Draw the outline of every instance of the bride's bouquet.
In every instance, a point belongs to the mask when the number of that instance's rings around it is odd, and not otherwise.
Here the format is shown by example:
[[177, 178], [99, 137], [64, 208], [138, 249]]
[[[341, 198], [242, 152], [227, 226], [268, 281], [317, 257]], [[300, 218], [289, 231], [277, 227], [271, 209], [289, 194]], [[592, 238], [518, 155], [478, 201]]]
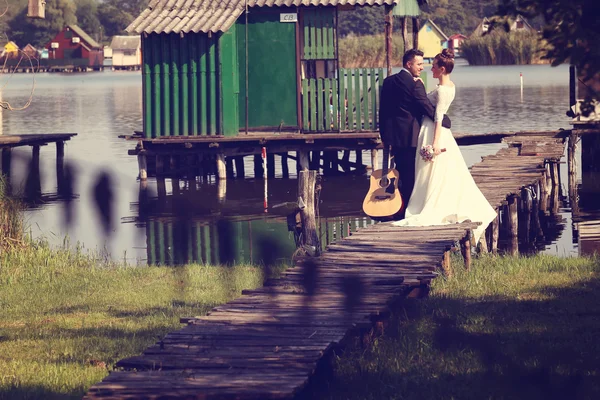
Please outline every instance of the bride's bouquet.
[[[433, 162], [434, 160], [435, 154], [432, 145], [426, 145], [421, 148], [419, 153], [423, 160], [427, 162]], [[446, 151], [445, 147], [444, 149], [441, 149], [441, 153], [442, 152]]]

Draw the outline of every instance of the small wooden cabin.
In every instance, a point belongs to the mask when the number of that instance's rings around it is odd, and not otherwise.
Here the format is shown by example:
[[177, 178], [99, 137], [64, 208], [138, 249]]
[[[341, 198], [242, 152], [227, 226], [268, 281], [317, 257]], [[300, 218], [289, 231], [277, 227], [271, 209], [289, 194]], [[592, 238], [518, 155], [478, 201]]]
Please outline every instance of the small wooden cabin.
[[385, 74], [382, 68], [344, 70], [339, 68], [337, 22], [339, 13], [346, 9], [362, 5], [386, 7], [386, 12], [391, 16], [392, 8], [400, 3], [412, 3], [410, 10], [418, 9], [423, 0], [338, 0], [334, 2], [329, 0], [247, 0], [248, 12], [244, 0], [216, 1], [200, 0], [181, 2], [154, 0], [127, 28], [127, 32], [142, 34], [142, 52], [144, 137], [149, 138], [177, 136], [212, 135], [236, 136], [242, 131], [279, 132], [324, 132], [377, 130], [377, 114], [380, 88]]
[[444, 49], [448, 47], [448, 38], [440, 28], [432, 21], [429, 18], [422, 26], [419, 32], [419, 49], [424, 52], [424, 58], [431, 60]]
[[142, 59], [141, 50], [141, 41], [140, 36], [136, 35], [137, 36], [114, 36], [112, 39], [110, 48], [112, 52], [111, 59], [112, 57], [112, 65], [114, 69], [140, 69]]

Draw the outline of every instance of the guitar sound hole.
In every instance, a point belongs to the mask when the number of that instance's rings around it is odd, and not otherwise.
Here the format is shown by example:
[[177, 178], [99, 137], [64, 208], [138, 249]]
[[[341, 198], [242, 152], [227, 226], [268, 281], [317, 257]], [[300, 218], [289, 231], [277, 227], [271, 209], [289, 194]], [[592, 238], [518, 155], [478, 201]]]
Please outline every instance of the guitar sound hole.
[[379, 181], [379, 185], [381, 188], [385, 188], [389, 186], [390, 182], [389, 179], [385, 178], [387, 179], [382, 179]]

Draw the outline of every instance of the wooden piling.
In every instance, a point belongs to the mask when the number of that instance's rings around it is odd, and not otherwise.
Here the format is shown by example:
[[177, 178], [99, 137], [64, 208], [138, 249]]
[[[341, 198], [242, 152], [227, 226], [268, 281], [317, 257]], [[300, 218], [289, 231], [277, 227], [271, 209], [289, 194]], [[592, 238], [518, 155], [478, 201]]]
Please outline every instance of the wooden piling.
[[461, 252], [464, 260], [464, 264], [466, 271], [470, 270], [471, 262], [471, 231], [467, 232], [464, 238], [460, 241], [461, 247]]
[[281, 155], [281, 163], [282, 177], [285, 178], [289, 178], [289, 171], [288, 160], [288, 156], [287, 152], [279, 154]]
[[267, 153], [267, 161], [266, 159], [267, 165], [267, 174], [268, 178], [274, 178], [275, 176], [275, 154], [273, 153]]
[[572, 209], [575, 214], [579, 212], [578, 204], [577, 187], [577, 172], [576, 151], [578, 139], [578, 135], [571, 133], [568, 139], [567, 152], [568, 174], [568, 181], [569, 201]]
[[263, 178], [264, 174], [264, 169], [261, 155], [259, 154], [255, 154], [254, 157], [254, 174], [256, 179], [260, 179]]
[[[137, 157], [139, 172], [139, 179], [143, 181], [147, 180], [148, 175], [147, 170], [147, 161], [145, 153], [141, 152], [142, 153], [138, 153]], [[57, 164], [59, 160], [57, 156]]]
[[216, 163], [217, 177], [219, 180], [226, 179], [227, 176], [226, 171], [226, 166], [225, 155], [222, 153], [218, 153], [216, 156]]
[[511, 194], [508, 198], [508, 230], [510, 242], [509, 251], [510, 255], [517, 255], [519, 251], [518, 248], [518, 215], [517, 196]]
[[492, 235], [491, 246], [491, 250], [493, 254], [497, 254], [498, 250], [499, 231], [500, 219], [499, 221], [500, 215], [499, 217], [500, 212], [498, 209], [498, 215], [494, 219], [492, 222]]
[[8, 147], [4, 147], [3, 149], [2, 147], [2, 173], [9, 178], [11, 173], [12, 148]]
[[543, 176], [541, 178], [539, 182], [539, 195], [540, 199], [539, 208], [541, 212], [546, 213], [546, 212], [548, 208], [548, 200], [549, 196], [548, 189], [547, 180], [546, 178], [548, 173], [547, 169], [546, 169]]
[[243, 179], [245, 178], [245, 174], [244, 157], [242, 156], [236, 156], [235, 158], [234, 156], [235, 170], [236, 178]]
[[299, 173], [301, 171], [308, 171], [310, 162], [309, 159], [309, 152], [304, 150], [302, 151], [298, 151], [297, 154], [297, 164], [299, 169]]
[[443, 255], [442, 262], [442, 269], [446, 277], [450, 277], [452, 276], [451, 259], [450, 250], [446, 250]]
[[371, 170], [373, 171], [377, 170], [377, 152], [379, 152], [375, 149], [372, 149], [371, 152]]
[[225, 157], [225, 163], [226, 177], [229, 178], [233, 178], [234, 176], [234, 168], [233, 161], [232, 157]]
[[302, 228], [303, 244], [314, 250], [315, 255], [320, 255], [320, 244], [316, 224], [316, 210], [315, 191], [317, 172], [309, 170], [303, 170], [299, 172], [298, 181], [298, 197], [302, 199], [305, 206], [300, 210], [302, 222]]

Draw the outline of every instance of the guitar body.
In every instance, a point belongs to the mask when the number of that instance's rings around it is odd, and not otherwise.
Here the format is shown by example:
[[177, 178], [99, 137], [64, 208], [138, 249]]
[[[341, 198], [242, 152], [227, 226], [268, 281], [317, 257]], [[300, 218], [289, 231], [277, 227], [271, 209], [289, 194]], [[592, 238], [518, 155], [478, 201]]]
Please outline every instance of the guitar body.
[[386, 174], [388, 183], [386, 186], [382, 179], [384, 170], [379, 170], [373, 171], [370, 180], [370, 188], [363, 202], [363, 210], [370, 218], [390, 218], [404, 209], [404, 203], [398, 188], [399, 180], [399, 172], [395, 169], [388, 169]]

